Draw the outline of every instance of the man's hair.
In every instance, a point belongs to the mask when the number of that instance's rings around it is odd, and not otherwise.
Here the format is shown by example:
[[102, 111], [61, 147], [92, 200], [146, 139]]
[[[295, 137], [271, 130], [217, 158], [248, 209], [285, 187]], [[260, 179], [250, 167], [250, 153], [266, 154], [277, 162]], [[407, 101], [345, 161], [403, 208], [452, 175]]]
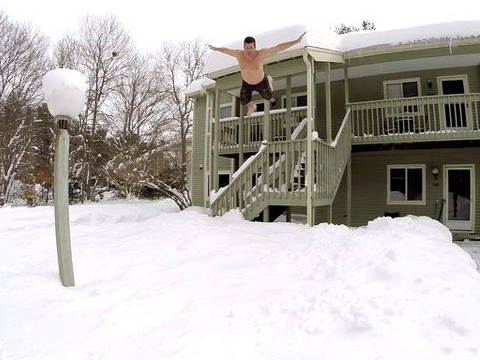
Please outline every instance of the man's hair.
[[256, 42], [255, 38], [251, 37], [252, 36], [247, 36], [244, 40], [244, 44], [249, 44], [253, 43], [254, 45], [255, 46], [256, 46]]

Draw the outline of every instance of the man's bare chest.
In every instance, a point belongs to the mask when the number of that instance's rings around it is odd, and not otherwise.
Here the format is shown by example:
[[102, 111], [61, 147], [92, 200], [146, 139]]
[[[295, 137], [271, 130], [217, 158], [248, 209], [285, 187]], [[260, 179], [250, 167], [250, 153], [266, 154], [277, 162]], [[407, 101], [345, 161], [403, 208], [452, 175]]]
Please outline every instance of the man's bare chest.
[[263, 61], [262, 57], [257, 54], [253, 56], [242, 56], [238, 58], [239, 63], [241, 68], [257, 69], [262, 67], [263, 65]]

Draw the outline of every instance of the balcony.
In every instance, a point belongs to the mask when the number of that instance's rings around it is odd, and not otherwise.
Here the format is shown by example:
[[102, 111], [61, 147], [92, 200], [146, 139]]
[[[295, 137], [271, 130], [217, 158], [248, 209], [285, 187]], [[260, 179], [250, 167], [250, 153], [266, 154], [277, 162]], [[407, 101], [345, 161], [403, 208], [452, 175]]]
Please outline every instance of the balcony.
[[463, 94], [436, 96], [430, 96], [361, 102], [347, 104], [351, 111], [353, 144], [373, 144], [405, 142], [463, 140], [480, 139], [480, 94], [474, 93], [472, 94]]
[[[480, 140], [480, 94], [476, 93], [466, 94], [429, 96], [360, 102], [346, 104], [351, 111], [352, 145], [436, 141], [471, 140]], [[238, 153], [241, 145], [244, 152], [257, 152], [264, 138], [264, 112], [259, 112], [242, 119], [236, 117], [221, 119], [219, 123], [219, 153], [225, 155]], [[290, 128], [289, 134], [294, 134], [296, 129], [300, 129], [299, 125], [307, 115], [307, 107], [292, 108], [289, 116], [286, 109], [273, 110], [269, 112], [271, 121], [270, 128], [272, 141], [276, 142], [289, 140], [286, 129]]]
[[[238, 153], [239, 149], [239, 142], [243, 147], [243, 151], [248, 152], [256, 152], [265, 138], [263, 133], [264, 129], [264, 112], [252, 113], [252, 116], [241, 119], [237, 117], [226, 118], [219, 121], [219, 151], [221, 154]], [[287, 130], [289, 126], [291, 130], [290, 135], [297, 128], [300, 123], [307, 115], [307, 107], [297, 107], [291, 109], [290, 116], [287, 115], [286, 109], [271, 110], [270, 113], [271, 124], [270, 128], [271, 134], [272, 141], [282, 141], [287, 140]], [[244, 140], [240, 141], [241, 137]]]

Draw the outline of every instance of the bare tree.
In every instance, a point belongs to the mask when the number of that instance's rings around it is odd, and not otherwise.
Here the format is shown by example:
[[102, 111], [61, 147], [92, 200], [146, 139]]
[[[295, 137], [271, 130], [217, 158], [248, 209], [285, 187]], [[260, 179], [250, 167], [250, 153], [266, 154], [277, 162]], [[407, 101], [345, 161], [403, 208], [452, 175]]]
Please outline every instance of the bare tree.
[[170, 126], [170, 144], [164, 156], [169, 158], [170, 167], [176, 170], [170, 174], [177, 174], [174, 177], [170, 176], [162, 180], [157, 178], [157, 186], [162, 191], [177, 202], [181, 209], [190, 205], [191, 201], [187, 182], [188, 166], [188, 154], [193, 122], [193, 112], [194, 102], [185, 95], [186, 88], [193, 82], [202, 77], [207, 53], [206, 43], [198, 39], [194, 41], [182, 42], [176, 44], [164, 43], [157, 54], [159, 72], [165, 80], [165, 90], [167, 95], [164, 104], [167, 108]]
[[112, 153], [104, 171], [109, 183], [114, 185], [121, 194], [127, 197], [133, 197], [138, 195], [152, 173], [152, 163], [157, 152], [158, 146], [161, 142], [161, 137], [166, 125], [164, 108], [161, 104], [165, 97], [163, 80], [153, 67], [152, 58], [148, 56], [136, 55], [132, 57], [126, 76], [118, 84], [109, 107], [109, 128], [113, 136], [110, 143]]
[[53, 63], [51, 67], [54, 68], [60, 68], [79, 69], [80, 67], [79, 63], [81, 58], [80, 53], [80, 49], [78, 40], [73, 33], [69, 33], [62, 38], [54, 45], [52, 61]]
[[206, 44], [200, 40], [196, 40], [188, 42], [184, 41], [177, 44], [168, 43], [164, 43], [160, 50], [157, 57], [160, 65], [160, 71], [165, 79], [165, 89], [168, 95], [166, 103], [171, 112], [171, 117], [170, 121], [173, 129], [177, 134], [176, 139], [181, 148], [179, 163], [185, 163], [187, 159], [187, 141], [191, 134], [193, 122], [193, 112], [194, 102], [185, 95], [185, 89], [193, 82], [202, 77], [206, 58], [207, 48]]
[[31, 109], [39, 100], [39, 93], [41, 85], [41, 79], [47, 68], [47, 60], [48, 40], [37, 29], [33, 29], [30, 24], [19, 24], [10, 20], [3, 11], [0, 11], [0, 202], [9, 201], [13, 185], [18, 176], [19, 168], [31, 144], [31, 125], [34, 119]]
[[78, 174], [82, 179], [82, 199], [91, 200], [95, 195], [94, 186], [98, 183], [100, 171], [94, 164], [100, 147], [104, 145], [104, 139], [97, 134], [97, 130], [106, 120], [106, 105], [118, 85], [125, 76], [133, 49], [130, 36], [115, 17], [97, 17], [87, 16], [80, 26], [78, 43], [79, 55], [79, 69], [87, 76], [89, 85], [85, 112], [80, 116], [79, 133], [82, 137], [82, 143], [81, 150], [75, 153], [75, 165], [79, 170]]

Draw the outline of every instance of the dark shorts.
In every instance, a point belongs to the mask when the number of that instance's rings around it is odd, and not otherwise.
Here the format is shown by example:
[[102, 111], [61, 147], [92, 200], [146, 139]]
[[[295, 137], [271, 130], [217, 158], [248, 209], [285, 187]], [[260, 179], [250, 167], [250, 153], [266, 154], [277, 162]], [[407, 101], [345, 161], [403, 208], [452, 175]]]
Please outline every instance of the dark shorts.
[[266, 100], [271, 100], [272, 96], [272, 91], [271, 91], [267, 76], [266, 75], [260, 83], [253, 85], [243, 81], [240, 94], [240, 98], [241, 104], [245, 105], [251, 101], [252, 97], [252, 91], [256, 91]]

